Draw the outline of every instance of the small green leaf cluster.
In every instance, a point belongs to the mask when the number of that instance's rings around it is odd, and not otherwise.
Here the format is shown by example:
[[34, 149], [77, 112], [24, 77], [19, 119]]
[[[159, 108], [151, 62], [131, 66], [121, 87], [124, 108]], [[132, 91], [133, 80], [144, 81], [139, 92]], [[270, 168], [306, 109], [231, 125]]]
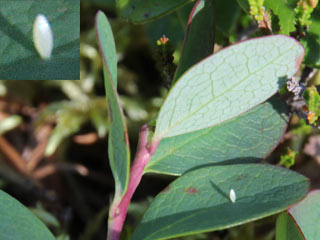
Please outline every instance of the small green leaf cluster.
[[295, 126], [291, 131], [291, 133], [294, 133], [292, 134], [303, 136], [301, 135], [306, 135], [310, 134], [312, 130], [312, 126], [308, 125], [304, 119], [299, 119], [298, 123]]
[[297, 6], [294, 10], [296, 15], [296, 20], [298, 24], [302, 27], [307, 27], [313, 22], [309, 19], [311, 18], [311, 14], [317, 5], [318, 4], [318, 0], [299, 0], [298, 4], [297, 2]]
[[309, 123], [315, 125], [319, 125], [319, 123], [317, 123], [320, 117], [320, 95], [316, 87], [314, 86], [307, 88], [304, 92], [304, 98], [307, 104], [308, 110], [309, 111], [308, 115], [308, 119]]
[[264, 4], [264, 0], [249, 0], [250, 10], [250, 14], [254, 17], [256, 21], [262, 21], [264, 17], [263, 18], [264, 13], [264, 9], [263, 4]]
[[296, 151], [291, 150], [293, 149], [287, 148], [284, 154], [283, 155], [282, 154], [280, 158], [280, 162], [279, 164], [286, 167], [287, 168], [289, 168], [295, 164], [295, 159], [298, 154], [298, 152]]

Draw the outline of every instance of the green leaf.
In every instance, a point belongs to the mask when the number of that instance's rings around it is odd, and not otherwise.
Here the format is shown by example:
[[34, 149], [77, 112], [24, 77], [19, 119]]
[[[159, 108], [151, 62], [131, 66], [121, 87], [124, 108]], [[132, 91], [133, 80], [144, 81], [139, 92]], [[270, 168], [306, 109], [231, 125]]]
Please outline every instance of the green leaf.
[[237, 0], [238, 5], [243, 9], [241, 10], [243, 10], [248, 13], [249, 13], [250, 9], [250, 4], [249, 6], [248, 0]]
[[30, 208], [30, 211], [36, 215], [40, 220], [48, 226], [52, 226], [56, 228], [59, 228], [60, 226], [60, 224], [58, 220], [53, 214], [46, 210], [45, 210], [41, 204], [37, 203], [37, 204], [36, 208]]
[[51, 232], [48, 229], [35, 215], [19, 202], [6, 193], [0, 190], [0, 239], [13, 240], [24, 239], [29, 240], [42, 240], [44, 239], [49, 240], [53, 240], [55, 239]]
[[181, 175], [186, 171], [195, 167], [207, 164], [219, 163], [254, 162], [258, 161], [272, 151], [281, 138], [286, 128], [288, 119], [286, 107], [278, 98], [274, 97], [269, 101], [258, 106], [236, 118], [217, 126], [169, 138], [164, 138], [160, 143], [156, 152], [146, 166], [145, 172], [153, 172], [176, 175]]
[[192, 1], [193, 0], [173, 0], [175, 1], [169, 0], [117, 0], [117, 6], [120, 12], [120, 15], [125, 18], [134, 23], [143, 23], [165, 15], [179, 8]]
[[236, 1], [234, 0], [223, 0], [225, 1], [217, 0], [213, 0], [213, 5], [215, 10], [216, 26], [219, 31], [229, 36], [230, 33], [237, 23], [238, 17], [240, 13], [240, 9]]
[[316, 7], [311, 15], [311, 19], [312, 23], [309, 27], [309, 28], [306, 32], [306, 37], [301, 39], [301, 42], [304, 46], [306, 50], [306, 56], [304, 60], [304, 63], [309, 66], [312, 67], [320, 68], [320, 5], [319, 3], [317, 7]]
[[47, 144], [45, 152], [45, 156], [49, 156], [53, 154], [57, 149], [62, 142], [64, 140], [79, 131], [81, 127], [88, 119], [88, 114], [84, 111], [85, 109], [84, 104], [80, 102], [72, 102], [62, 101], [60, 102], [56, 102], [52, 104], [48, 105], [48, 106], [42, 113], [41, 117], [45, 119], [50, 117], [56, 118], [57, 123], [50, 136]]
[[295, 159], [298, 154], [298, 152], [293, 150], [288, 147], [280, 157], [280, 161], [279, 164], [287, 168], [289, 168], [295, 164]]
[[320, 239], [320, 230], [319, 226], [320, 212], [320, 190], [316, 190], [311, 192], [310, 192], [305, 199], [304, 199], [299, 203], [293, 207], [289, 209], [289, 212], [292, 216], [304, 235], [306, 240], [313, 240]]
[[115, 87], [117, 87], [117, 57], [115, 43], [111, 27], [106, 17], [103, 13], [99, 11], [97, 14], [96, 18], [97, 36], [101, 54], [103, 58], [103, 62], [106, 68], [109, 73]]
[[0, 135], [2, 135], [11, 130], [15, 128], [21, 124], [22, 122], [23, 121], [21, 116], [17, 115], [12, 115], [7, 117], [2, 120], [0, 120]]
[[66, 233], [61, 233], [63, 234], [58, 235], [56, 239], [57, 240], [70, 240], [70, 236], [65, 234]]
[[281, 27], [281, 33], [287, 35], [291, 32], [295, 31], [295, 27], [294, 23], [295, 17], [294, 9], [296, 6], [297, 0], [265, 0], [264, 2], [264, 6], [271, 9], [278, 17], [279, 19], [279, 23]]
[[[296, 30], [295, 25], [295, 15], [294, 8], [296, 7], [297, 1], [298, 0], [264, 0], [263, 6], [267, 8], [268, 9], [272, 9], [273, 13], [277, 15], [279, 19], [279, 23], [281, 27], [281, 33], [287, 35]], [[237, 1], [239, 5], [243, 10], [249, 14], [250, 10], [250, 6], [248, 2], [248, 0], [237, 0]]]
[[291, 216], [285, 212], [285, 213], [280, 214], [277, 219], [276, 226], [276, 239], [279, 240], [304, 240], [304, 239], [302, 235], [296, 225]]
[[[40, 80], [65, 79], [76, 80], [80, 79], [80, 31], [79, 27], [80, 23], [80, 0], [62, 0], [58, 1], [46, 0], [38, 0], [18, 1], [6, 0], [2, 0], [0, 11], [0, 37], [1, 41], [0, 48], [0, 79], [17, 80]], [[52, 55], [50, 60], [42, 60], [34, 47], [32, 30], [35, 19], [38, 14], [44, 14], [49, 21], [54, 35], [53, 48]]]
[[111, 28], [106, 16], [100, 10], [96, 16], [96, 23], [97, 39], [104, 66], [105, 85], [108, 104], [110, 123], [108, 148], [109, 154], [109, 161], [115, 181], [116, 187], [115, 199], [119, 198], [125, 194], [128, 185], [130, 164], [130, 155], [129, 144], [126, 126], [119, 97], [117, 93], [116, 86], [117, 80], [114, 78], [117, 77], [116, 68], [117, 64], [117, 60], [114, 40]]
[[320, 95], [316, 87], [314, 86], [310, 86], [312, 87], [309, 87], [304, 91], [303, 96], [307, 104], [308, 110], [309, 112], [308, 117], [308, 121], [310, 124], [314, 124], [318, 119], [320, 116]]
[[[154, 199], [133, 236], [133, 240], [143, 239], [145, 240], [170, 238], [174, 237], [227, 228], [274, 214], [285, 209], [290, 205], [298, 201], [307, 193], [309, 184], [308, 180], [304, 177], [292, 171], [283, 168], [270, 165], [256, 164], [239, 164], [222, 166], [216, 165], [198, 169], [188, 172], [173, 182]], [[236, 202], [232, 203], [229, 197], [230, 189], [234, 189], [236, 196]]]
[[[180, 59], [174, 78], [173, 83], [188, 69], [193, 65], [213, 53], [214, 43], [215, 22], [214, 17], [214, 10], [212, 0], [198, 0], [195, 5], [190, 15], [184, 41], [183, 48]], [[207, 26], [204, 28], [203, 26]]]
[[233, 118], [261, 103], [270, 97], [298, 70], [303, 57], [304, 51], [303, 47], [295, 40], [285, 36], [275, 35], [272, 36], [254, 39], [242, 42], [231, 46], [207, 58], [191, 68], [180, 78], [171, 90], [162, 106], [158, 116], [154, 139], [160, 139], [163, 137], [170, 137], [206, 128], [216, 125]]
[[114, 8], [115, 6], [116, 0], [84, 0], [81, 2], [83, 2], [87, 4], [93, 4], [101, 9], [102, 8]]

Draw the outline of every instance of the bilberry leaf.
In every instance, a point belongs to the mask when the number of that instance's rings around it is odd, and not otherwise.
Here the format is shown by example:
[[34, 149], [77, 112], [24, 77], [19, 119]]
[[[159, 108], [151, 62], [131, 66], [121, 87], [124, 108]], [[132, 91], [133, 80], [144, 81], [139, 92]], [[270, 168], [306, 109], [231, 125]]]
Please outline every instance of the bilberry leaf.
[[231, 46], [203, 60], [184, 73], [171, 90], [162, 106], [158, 116], [154, 139], [160, 139], [164, 137], [171, 137], [190, 132], [210, 127], [216, 125], [233, 118], [247, 111], [257, 105], [263, 102], [276, 93], [279, 88], [287, 81], [287, 79], [292, 77], [299, 68], [304, 54], [304, 49], [297, 41], [290, 37], [279, 35], [271, 36], [248, 40]]
[[190, 169], [208, 164], [223, 164], [257, 162], [266, 157], [275, 147], [280, 141], [287, 126], [288, 116], [286, 105], [277, 96], [273, 96], [270, 100], [231, 120], [212, 127], [188, 133], [173, 137], [162, 139], [156, 152], [146, 166], [145, 172], [153, 172], [174, 175], [180, 175]]
[[293, 240], [291, 239], [300, 240], [304, 240], [304, 238], [302, 234], [299, 230], [296, 224], [290, 215], [286, 212], [282, 213], [278, 216], [276, 224], [276, 239], [283, 240]]
[[307, 197], [297, 204], [289, 209], [289, 212], [294, 219], [296, 223], [299, 227], [304, 235], [305, 239], [309, 240], [310, 239], [320, 239], [319, 221], [320, 217], [320, 191], [319, 189], [311, 192], [307, 195]]
[[[174, 78], [173, 83], [188, 69], [199, 61], [213, 53], [214, 43], [215, 21], [214, 12], [214, 8], [213, 4], [211, 0], [198, 0], [195, 4], [190, 14], [189, 18], [186, 32], [183, 45], [183, 49], [181, 54], [180, 59]], [[206, 24], [206, 28], [202, 27]]]
[[127, 19], [132, 22], [137, 23], [143, 23], [148, 21], [153, 20], [158, 17], [168, 14], [173, 11], [185, 5], [186, 4], [191, 2], [191, 0], [173, 0], [175, 1], [169, 0], [117, 0], [116, 2], [121, 16]]
[[104, 71], [106, 95], [108, 103], [109, 116], [110, 122], [108, 148], [109, 160], [116, 186], [115, 200], [125, 194], [128, 184], [129, 179], [130, 159], [129, 143], [125, 121], [116, 88], [117, 84], [117, 59], [114, 40], [111, 28], [107, 18], [100, 10], [96, 16], [96, 23], [97, 39], [100, 51], [103, 61], [103, 67]]
[[[271, 215], [282, 211], [292, 204], [297, 202], [305, 196], [308, 190], [309, 183], [307, 179], [303, 176], [287, 169], [281, 167], [264, 164], [237, 164], [221, 166], [217, 165], [201, 168], [188, 172], [177, 179], [155, 197], [133, 235], [132, 240], [138, 240], [142, 239], [146, 240], [163, 239], [228, 228]], [[236, 196], [236, 200], [233, 204], [229, 197], [230, 189], [234, 189]]]
[[15, 199], [0, 189], [0, 239], [13, 240], [19, 239], [23, 239], [44, 240], [42, 239], [50, 240], [54, 240], [55, 238], [45, 225], [29, 210], [19, 202]]

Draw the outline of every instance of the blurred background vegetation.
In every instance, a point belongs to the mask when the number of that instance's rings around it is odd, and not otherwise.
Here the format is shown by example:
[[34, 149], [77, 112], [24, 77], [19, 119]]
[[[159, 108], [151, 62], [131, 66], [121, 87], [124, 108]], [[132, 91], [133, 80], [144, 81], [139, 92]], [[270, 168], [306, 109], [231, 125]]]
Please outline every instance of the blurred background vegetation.
[[[192, 3], [159, 20], [143, 25], [133, 25], [120, 19], [116, 13], [114, 0], [82, 0], [81, 5], [81, 72], [79, 81], [0, 81], [0, 186], [4, 190], [32, 209], [34, 213], [44, 221], [59, 239], [101, 240], [106, 238], [108, 207], [114, 191], [113, 179], [108, 163], [107, 149], [108, 119], [103, 80], [102, 64], [97, 48], [94, 24], [94, 16], [99, 9], [105, 12], [109, 18], [114, 32], [118, 56], [118, 89], [126, 118], [129, 132], [131, 155], [134, 156], [139, 129], [142, 124], [151, 120], [158, 110], [166, 93], [167, 80], [163, 71], [156, 42], [164, 34], [169, 38], [174, 50], [174, 63], [178, 62], [188, 17], [193, 5]], [[283, 140], [266, 161], [277, 164], [283, 158], [296, 159], [292, 168], [310, 178], [312, 188], [320, 188], [320, 141], [319, 130], [305, 124], [303, 119], [293, 114]], [[233, 1], [229, 1], [228, 21], [223, 21], [224, 16], [217, 15], [217, 21], [222, 21], [216, 31], [216, 51], [246, 36], [262, 35], [253, 20]], [[127, 219], [123, 235], [124, 239], [130, 239], [130, 235], [154, 196], [173, 180], [173, 176], [147, 175], [143, 179], [134, 196]], [[213, 239], [217, 240], [228, 239], [274, 239], [275, 215], [262, 220], [223, 231], [186, 237], [179, 239]], [[319, 71], [313, 74], [313, 83], [320, 83]]]

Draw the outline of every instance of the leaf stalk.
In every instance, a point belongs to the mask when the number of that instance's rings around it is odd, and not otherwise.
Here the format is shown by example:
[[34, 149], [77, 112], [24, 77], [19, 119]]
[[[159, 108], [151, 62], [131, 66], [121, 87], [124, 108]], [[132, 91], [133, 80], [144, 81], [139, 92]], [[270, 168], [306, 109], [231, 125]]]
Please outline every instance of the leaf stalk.
[[141, 127], [139, 137], [137, 152], [130, 171], [130, 177], [128, 186], [127, 191], [120, 201], [112, 203], [109, 213], [108, 232], [107, 240], [119, 240], [120, 236], [131, 200], [134, 193], [140, 182], [143, 175], [144, 171], [146, 165], [153, 155], [159, 143], [159, 140], [152, 141], [149, 145], [148, 142], [148, 136], [149, 132], [146, 124]]

